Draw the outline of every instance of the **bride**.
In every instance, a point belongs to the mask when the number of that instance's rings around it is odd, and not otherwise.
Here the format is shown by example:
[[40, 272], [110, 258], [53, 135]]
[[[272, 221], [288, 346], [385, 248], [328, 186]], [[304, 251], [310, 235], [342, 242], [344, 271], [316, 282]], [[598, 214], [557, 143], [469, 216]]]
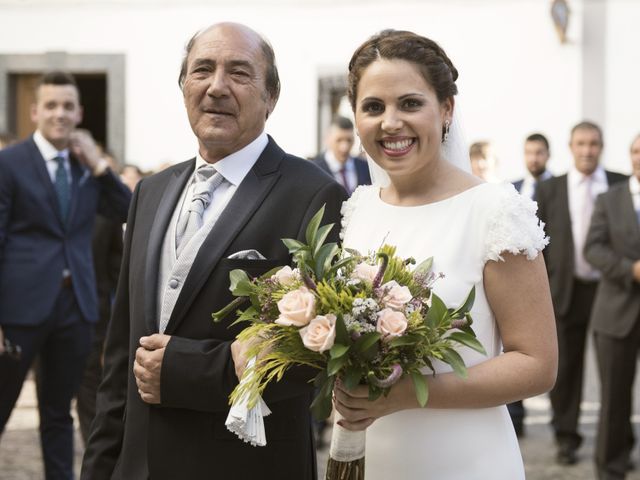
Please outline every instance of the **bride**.
[[468, 366], [468, 378], [460, 379], [445, 364], [436, 364], [437, 376], [424, 371], [430, 393], [427, 407], [419, 408], [411, 379], [400, 380], [387, 396], [369, 402], [366, 386], [349, 390], [336, 386], [334, 404], [341, 415], [340, 426], [353, 431], [367, 429], [366, 479], [513, 480], [525, 478], [521, 455], [505, 404], [550, 390], [555, 380], [557, 356], [556, 335], [547, 277], [541, 251], [548, 241], [535, 215], [536, 205], [516, 192], [510, 184], [486, 184], [468, 173], [468, 158], [454, 117], [457, 71], [443, 50], [435, 42], [410, 32], [387, 30], [370, 38], [356, 50], [350, 62], [348, 93], [360, 139], [368, 155], [375, 161], [374, 186], [359, 188], [343, 208], [344, 246], [364, 252], [375, 250], [383, 243], [395, 245], [399, 256], [423, 260], [433, 255], [433, 269], [446, 275], [435, 283], [434, 291], [451, 307], [461, 304], [473, 285], [476, 289], [476, 299], [472, 310], [473, 328], [487, 351], [486, 357], [464, 348], [459, 351]]

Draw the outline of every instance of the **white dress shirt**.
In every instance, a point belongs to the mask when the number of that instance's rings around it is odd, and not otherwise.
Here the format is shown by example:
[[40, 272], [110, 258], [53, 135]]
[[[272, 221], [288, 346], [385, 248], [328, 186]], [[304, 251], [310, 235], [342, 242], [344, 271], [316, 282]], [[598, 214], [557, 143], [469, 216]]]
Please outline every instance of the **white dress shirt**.
[[[358, 181], [354, 158], [350, 156], [343, 165], [331, 151], [325, 151], [325, 159], [332, 174], [338, 183], [340, 183], [349, 193], [353, 192], [358, 185]], [[343, 167], [346, 178], [348, 184], [346, 186], [342, 175], [342, 171]]]
[[595, 200], [598, 195], [608, 190], [608, 183], [605, 171], [599, 166], [590, 176], [585, 176], [572, 166], [568, 173], [568, 195], [572, 232], [574, 243], [574, 261], [575, 269], [574, 273], [577, 278], [584, 280], [598, 280], [600, 275], [584, 258], [583, 251]]
[[[203, 225], [206, 225], [209, 219], [219, 216], [232, 198], [237, 188], [256, 162], [268, 143], [268, 136], [263, 132], [252, 142], [240, 150], [220, 160], [213, 164], [214, 168], [224, 177], [224, 181], [213, 191], [211, 201], [203, 214]], [[178, 203], [180, 210], [177, 226], [181, 223], [179, 219], [183, 215], [188, 215], [189, 203], [188, 199], [191, 199], [194, 186], [195, 172], [200, 166], [208, 164], [197, 152], [195, 169]]]
[[65, 149], [59, 151], [43, 136], [39, 130], [36, 130], [33, 136], [34, 141], [44, 160], [52, 182], [55, 183], [55, 180], [58, 164], [54, 159], [57, 157], [62, 157], [65, 159], [64, 164], [70, 186], [72, 181], [69, 157], [69, 150]]
[[547, 170], [545, 170], [538, 179], [534, 178], [528, 171], [523, 181], [520, 191], [521, 195], [533, 199], [537, 183], [548, 179], [554, 176]]

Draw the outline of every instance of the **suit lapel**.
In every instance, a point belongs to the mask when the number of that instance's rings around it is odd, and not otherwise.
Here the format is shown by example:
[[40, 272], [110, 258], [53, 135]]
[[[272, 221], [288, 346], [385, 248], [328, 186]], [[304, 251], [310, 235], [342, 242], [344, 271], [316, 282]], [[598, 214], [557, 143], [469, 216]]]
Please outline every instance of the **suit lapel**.
[[333, 176], [333, 174], [325, 158], [324, 153], [321, 154], [321, 155], [317, 157], [317, 165], [322, 169], [328, 173]]
[[629, 187], [617, 189], [615, 191], [615, 196], [614, 200], [616, 205], [620, 206], [620, 208], [615, 210], [620, 213], [620, 221], [627, 226], [629, 232], [633, 234], [632, 241], [637, 243], [640, 238], [640, 226], [637, 212], [634, 207], [633, 201]]
[[146, 258], [145, 279], [145, 318], [150, 332], [157, 332], [158, 328], [157, 321], [157, 304], [159, 268], [162, 248], [169, 224], [181, 194], [194, 169], [195, 159], [186, 164], [185, 169], [175, 169], [169, 179], [157, 209], [149, 236], [149, 241]]
[[371, 183], [368, 164], [363, 160], [355, 158], [354, 163], [356, 167], [356, 171], [358, 180], [358, 185], [363, 185]]
[[165, 333], [172, 334], [197, 296], [200, 290], [233, 240], [249, 220], [277, 181], [280, 175], [278, 167], [284, 153], [271, 138], [269, 143], [251, 170], [239, 186], [217, 222], [207, 236], [199, 250], [172, 312]]
[[573, 251], [573, 238], [571, 218], [569, 204], [568, 181], [568, 175], [564, 175], [558, 178], [558, 198], [556, 203], [558, 210], [557, 214], [561, 216], [559, 224], [564, 225], [566, 237], [563, 241], [568, 242], [568, 243]]
[[64, 227], [64, 225], [58, 202], [58, 198], [48, 170], [45, 161], [35, 143], [32, 136], [27, 143], [30, 155], [29, 156], [30, 160], [45, 191], [48, 198], [48, 203], [52, 208], [60, 226]]
[[71, 157], [69, 159], [72, 177], [71, 188], [71, 199], [69, 207], [69, 211], [67, 217], [67, 225], [69, 225], [73, 218], [80, 204], [79, 194], [80, 192], [80, 184], [88, 179], [85, 175], [89, 176], [90, 172], [86, 169], [83, 169], [75, 158]]

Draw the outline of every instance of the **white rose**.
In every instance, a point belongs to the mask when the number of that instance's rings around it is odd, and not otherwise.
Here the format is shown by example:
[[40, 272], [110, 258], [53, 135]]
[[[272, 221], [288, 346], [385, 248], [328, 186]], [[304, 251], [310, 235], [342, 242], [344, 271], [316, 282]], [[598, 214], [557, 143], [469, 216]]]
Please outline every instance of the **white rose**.
[[280, 314], [279, 318], [274, 322], [281, 325], [301, 327], [307, 325], [315, 316], [315, 296], [310, 290], [305, 287], [300, 288], [287, 293], [283, 297], [277, 304]]
[[381, 288], [384, 292], [381, 300], [385, 307], [396, 309], [402, 309], [404, 305], [408, 303], [413, 297], [408, 287], [399, 285], [396, 281], [392, 280], [381, 286]]
[[401, 312], [396, 311], [389, 308], [385, 308], [378, 313], [378, 319], [376, 327], [376, 330], [383, 335], [383, 340], [390, 340], [403, 334], [407, 327], [407, 320], [404, 314]]
[[317, 316], [305, 327], [300, 330], [300, 334], [304, 345], [310, 350], [322, 353], [327, 350], [331, 349], [334, 343], [336, 334], [335, 330], [336, 316], [332, 314], [328, 314], [325, 316]]
[[275, 280], [285, 287], [290, 285], [300, 278], [298, 269], [292, 269], [287, 265], [276, 272], [271, 278]]
[[368, 264], [363, 262], [357, 265], [354, 269], [351, 275], [351, 278], [360, 280], [364, 281], [373, 282], [378, 272], [379, 268], [378, 266]]

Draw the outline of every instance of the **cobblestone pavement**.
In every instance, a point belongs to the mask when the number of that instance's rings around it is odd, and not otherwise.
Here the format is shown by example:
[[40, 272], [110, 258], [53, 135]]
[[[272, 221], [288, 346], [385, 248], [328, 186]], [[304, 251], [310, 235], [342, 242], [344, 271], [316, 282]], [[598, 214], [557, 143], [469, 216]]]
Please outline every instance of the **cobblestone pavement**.
[[[555, 464], [552, 436], [549, 426], [549, 405], [546, 395], [526, 400], [525, 405], [527, 409], [526, 435], [520, 442], [528, 480], [595, 480], [592, 461], [593, 449], [598, 409], [597, 379], [594, 372], [593, 353], [589, 351], [584, 400], [582, 407], [581, 428], [585, 441], [580, 451], [580, 461], [577, 465], [569, 467], [561, 467]], [[18, 405], [7, 426], [7, 430], [0, 441], [0, 480], [39, 480], [43, 478], [41, 457], [37, 427], [37, 415], [34, 386], [32, 381], [28, 381], [25, 385]], [[640, 462], [636, 448], [633, 453], [633, 459], [639, 468], [628, 475], [627, 480], [640, 480]], [[82, 442], [76, 432], [76, 468], [79, 473], [82, 450]], [[326, 464], [327, 450], [321, 450], [318, 461], [321, 478]], [[635, 412], [640, 412], [640, 396], [636, 387], [636, 397]], [[636, 415], [633, 419], [637, 432], [640, 421], [640, 415]]]

